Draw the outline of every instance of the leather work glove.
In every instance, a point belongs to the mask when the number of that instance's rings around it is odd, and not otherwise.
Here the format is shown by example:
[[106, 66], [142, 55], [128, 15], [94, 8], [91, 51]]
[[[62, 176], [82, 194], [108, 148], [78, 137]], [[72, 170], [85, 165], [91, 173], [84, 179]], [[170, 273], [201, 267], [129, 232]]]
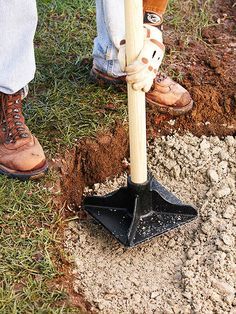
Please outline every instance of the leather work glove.
[[131, 64], [125, 67], [126, 61], [125, 46], [125, 40], [121, 40], [118, 54], [118, 58], [121, 66], [121, 69], [126, 72], [127, 76], [126, 78], [127, 82], [132, 84], [132, 87], [136, 90], [141, 90], [145, 92], [149, 91], [152, 85], [162, 61], [164, 56], [165, 47], [163, 44], [162, 32], [154, 26], [144, 24], [144, 45], [137, 59]]

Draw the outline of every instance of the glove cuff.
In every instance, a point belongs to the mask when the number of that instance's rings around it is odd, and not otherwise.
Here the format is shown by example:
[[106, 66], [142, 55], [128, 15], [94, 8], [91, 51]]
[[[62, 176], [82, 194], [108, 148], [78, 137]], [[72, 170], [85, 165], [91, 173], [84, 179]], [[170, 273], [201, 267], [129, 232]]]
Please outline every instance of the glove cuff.
[[157, 13], [153, 11], [145, 11], [144, 14], [144, 24], [151, 25], [149, 26], [154, 26], [161, 30], [162, 32], [163, 28], [163, 18], [162, 14]]
[[147, 32], [146, 37], [148, 39], [155, 39], [161, 42], [162, 44], [163, 42], [163, 38], [162, 31], [154, 26], [152, 26], [148, 24], [144, 24], [144, 28], [146, 31]]

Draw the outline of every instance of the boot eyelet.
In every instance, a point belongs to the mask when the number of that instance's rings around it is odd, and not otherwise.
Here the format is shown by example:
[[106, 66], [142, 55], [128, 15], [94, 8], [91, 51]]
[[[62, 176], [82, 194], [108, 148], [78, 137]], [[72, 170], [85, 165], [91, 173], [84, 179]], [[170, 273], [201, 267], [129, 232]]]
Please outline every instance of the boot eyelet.
[[20, 119], [20, 116], [16, 114], [16, 115], [13, 116], [15, 120], [16, 119]]
[[10, 144], [12, 142], [11, 139], [9, 139], [9, 138], [5, 140], [5, 144]]
[[22, 127], [18, 127], [17, 130], [18, 131], [24, 131], [26, 130]]
[[18, 121], [16, 121], [15, 124], [15, 126], [22, 126], [23, 125], [22, 122]]
[[22, 133], [21, 135], [20, 133], [20, 138], [28, 138], [30, 136], [26, 133]]

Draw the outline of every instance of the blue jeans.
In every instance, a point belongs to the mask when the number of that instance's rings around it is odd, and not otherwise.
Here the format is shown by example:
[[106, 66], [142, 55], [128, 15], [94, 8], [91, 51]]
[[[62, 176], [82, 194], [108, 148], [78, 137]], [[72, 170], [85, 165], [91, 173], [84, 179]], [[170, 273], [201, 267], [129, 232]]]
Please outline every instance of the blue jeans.
[[121, 70], [119, 62], [117, 58], [118, 53], [118, 49], [120, 41], [125, 38], [125, 27], [124, 4], [124, 0], [96, 0], [96, 8], [97, 30], [97, 36], [94, 41], [94, 47], [93, 51], [94, 65], [95, 67], [103, 72], [107, 73], [108, 75], [116, 77], [124, 75], [124, 74]]
[[[36, 0], [0, 0], [0, 92], [8, 94], [13, 94], [28, 84], [34, 78], [35, 70], [35, 58], [34, 54], [33, 41], [37, 23], [37, 15]], [[124, 38], [124, 15], [123, 0], [96, 0], [97, 14], [97, 30], [98, 34], [94, 42], [94, 49], [93, 53], [94, 61], [94, 66], [98, 69], [109, 74], [116, 77], [122, 75], [117, 57], [117, 48], [120, 40]]]
[[35, 62], [33, 40], [37, 24], [37, 15], [36, 0], [0, 0], [0, 91], [4, 93], [11, 94], [15, 93], [29, 83], [33, 79], [35, 71]]

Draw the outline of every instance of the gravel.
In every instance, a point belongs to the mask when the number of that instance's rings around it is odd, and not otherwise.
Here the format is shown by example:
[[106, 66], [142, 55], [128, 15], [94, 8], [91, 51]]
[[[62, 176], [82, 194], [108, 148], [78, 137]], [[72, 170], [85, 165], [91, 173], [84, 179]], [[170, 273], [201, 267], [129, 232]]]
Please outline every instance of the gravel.
[[[222, 140], [217, 137], [204, 137], [198, 138], [189, 134], [182, 137], [178, 135], [162, 137], [149, 144], [149, 168], [159, 181], [186, 203], [190, 203], [196, 206], [199, 212], [199, 219], [176, 230], [131, 249], [124, 248], [101, 227], [92, 220], [77, 221], [70, 222], [66, 234], [66, 251], [73, 257], [74, 263], [73, 273], [75, 278], [72, 284], [75, 291], [82, 291], [87, 299], [98, 313], [111, 314], [167, 314], [184, 313], [219, 314], [236, 314], [236, 255], [235, 242], [236, 220], [236, 194], [235, 190], [236, 168], [235, 152], [236, 148], [236, 140], [231, 135]], [[91, 189], [87, 189], [85, 193], [105, 194], [127, 183], [124, 175], [102, 184], [97, 184]]]

